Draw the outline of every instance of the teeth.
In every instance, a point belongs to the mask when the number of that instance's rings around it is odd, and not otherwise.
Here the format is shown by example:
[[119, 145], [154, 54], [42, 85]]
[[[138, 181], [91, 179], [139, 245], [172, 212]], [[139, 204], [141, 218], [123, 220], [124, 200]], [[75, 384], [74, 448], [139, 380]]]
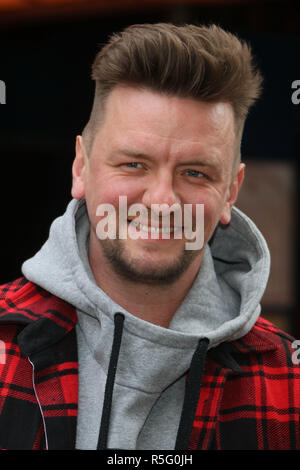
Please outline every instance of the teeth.
[[154, 227], [146, 225], [141, 224], [133, 220], [132, 222], [135, 227], [143, 231], [146, 231], [152, 233], [172, 233], [181, 229], [181, 227]]

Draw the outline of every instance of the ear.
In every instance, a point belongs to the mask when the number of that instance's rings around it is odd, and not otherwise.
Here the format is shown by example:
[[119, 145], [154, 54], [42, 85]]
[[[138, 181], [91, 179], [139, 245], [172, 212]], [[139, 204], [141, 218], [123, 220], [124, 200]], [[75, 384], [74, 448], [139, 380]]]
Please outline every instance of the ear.
[[82, 199], [85, 195], [85, 178], [86, 168], [88, 163], [86, 154], [81, 136], [76, 136], [76, 155], [72, 167], [72, 187], [71, 191], [72, 197], [76, 199]]
[[232, 181], [228, 190], [228, 196], [226, 201], [220, 218], [220, 222], [225, 225], [229, 224], [231, 217], [231, 211], [232, 207], [237, 199], [239, 191], [242, 185], [244, 179], [245, 165], [240, 163], [239, 168]]

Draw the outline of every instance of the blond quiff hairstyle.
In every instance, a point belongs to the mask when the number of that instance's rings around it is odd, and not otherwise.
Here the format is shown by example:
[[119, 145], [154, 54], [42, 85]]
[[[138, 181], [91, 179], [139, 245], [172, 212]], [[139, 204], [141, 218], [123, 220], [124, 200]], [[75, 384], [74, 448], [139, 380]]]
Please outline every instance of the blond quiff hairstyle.
[[178, 26], [167, 23], [133, 25], [118, 34], [113, 34], [97, 55], [92, 66], [92, 77], [95, 82], [95, 96], [90, 118], [83, 132], [86, 149], [90, 152], [94, 137], [103, 119], [106, 99], [115, 86], [122, 84], [131, 85], [152, 90], [159, 93], [209, 102], [230, 102], [234, 112], [239, 155], [241, 137], [245, 120], [251, 106], [260, 95], [262, 80], [261, 74], [254, 65], [250, 46], [236, 36], [215, 25], [207, 26], [186, 25]]

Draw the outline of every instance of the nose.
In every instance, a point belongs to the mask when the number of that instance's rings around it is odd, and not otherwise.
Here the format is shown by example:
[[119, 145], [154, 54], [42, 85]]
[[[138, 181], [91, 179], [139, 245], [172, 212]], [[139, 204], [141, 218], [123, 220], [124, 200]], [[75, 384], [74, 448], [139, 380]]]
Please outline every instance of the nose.
[[143, 197], [143, 204], [150, 209], [152, 204], [160, 204], [158, 205], [166, 204], [171, 207], [174, 204], [180, 204], [180, 197], [175, 191], [173, 177], [173, 175], [168, 172], [161, 172], [160, 175], [156, 174], [150, 182], [148, 187], [145, 191]]

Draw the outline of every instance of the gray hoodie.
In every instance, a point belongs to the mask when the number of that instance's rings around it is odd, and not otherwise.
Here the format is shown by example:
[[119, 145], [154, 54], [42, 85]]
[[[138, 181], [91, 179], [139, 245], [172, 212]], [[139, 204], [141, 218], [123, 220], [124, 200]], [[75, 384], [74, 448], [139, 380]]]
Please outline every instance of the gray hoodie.
[[[184, 300], [174, 315], [169, 328], [160, 327], [141, 320], [111, 300], [95, 282], [88, 260], [88, 247], [90, 226], [84, 198], [80, 201], [72, 199], [64, 215], [56, 219], [51, 225], [49, 238], [36, 255], [23, 264], [22, 271], [26, 278], [76, 307], [78, 319], [76, 327], [78, 346], [79, 374], [79, 395], [76, 449], [97, 449], [100, 424], [107, 428], [105, 448], [122, 449], [174, 449], [185, 395], [186, 375], [201, 339], [208, 338], [208, 348], [213, 348], [225, 341], [231, 341], [242, 337], [252, 328], [260, 313], [260, 301], [265, 289], [269, 274], [270, 261], [268, 249], [264, 238], [251, 220], [235, 207], [232, 211], [232, 219], [229, 226], [217, 228], [210, 244], [206, 246], [198, 275]], [[115, 331], [115, 315], [119, 311], [124, 319], [109, 406], [109, 411], [103, 401], [108, 387], [107, 375], [112, 373], [110, 366]]]

